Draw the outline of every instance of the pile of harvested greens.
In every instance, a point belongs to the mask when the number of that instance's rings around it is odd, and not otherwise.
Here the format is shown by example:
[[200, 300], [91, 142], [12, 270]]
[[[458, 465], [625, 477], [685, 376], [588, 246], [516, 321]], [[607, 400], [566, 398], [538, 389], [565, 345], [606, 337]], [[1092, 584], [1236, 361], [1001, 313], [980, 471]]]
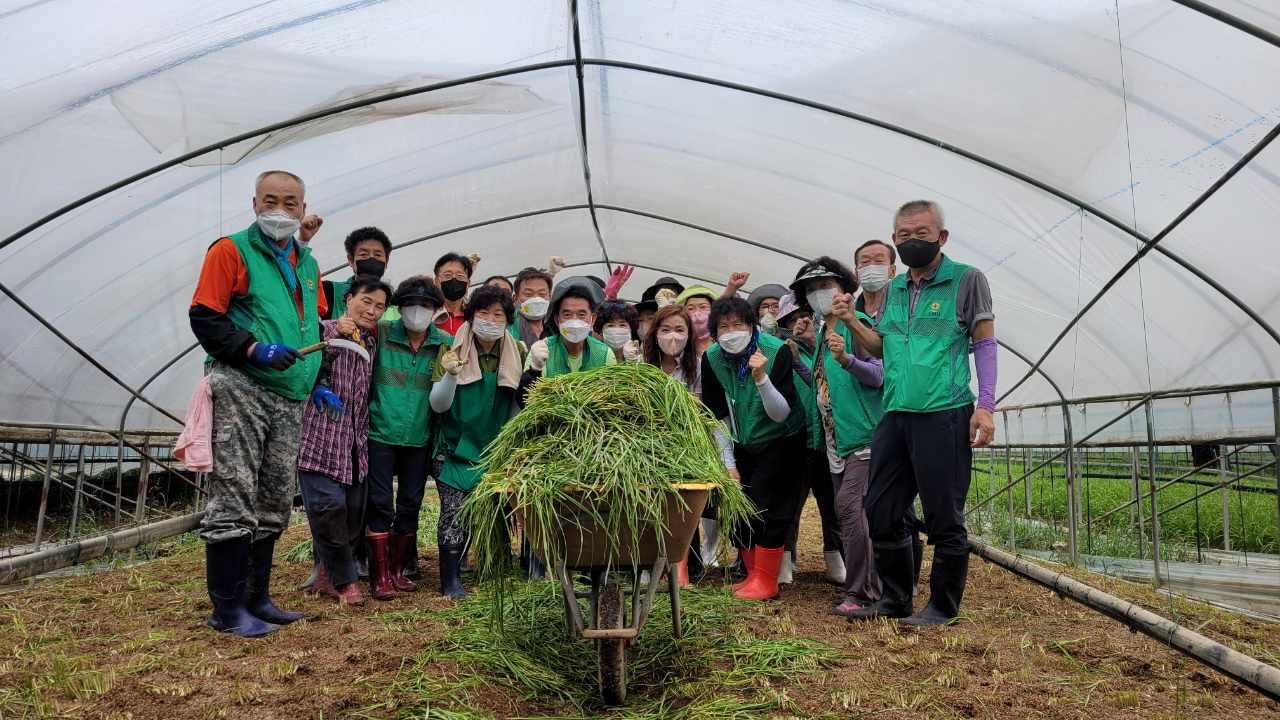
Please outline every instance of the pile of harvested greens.
[[516, 514], [524, 518], [531, 545], [546, 551], [545, 561], [554, 566], [565, 522], [597, 523], [614, 542], [621, 537], [638, 538], [644, 529], [655, 529], [660, 537], [666, 528], [663, 509], [669, 495], [679, 495], [675, 486], [684, 483], [711, 483], [723, 534], [755, 512], [737, 482], [727, 477], [712, 432], [718, 423], [684, 385], [649, 364], [624, 363], [539, 381], [529, 392], [525, 409], [508, 423], [484, 453], [484, 475], [462, 510], [477, 567], [483, 578], [504, 577], [512, 565], [510, 532]]

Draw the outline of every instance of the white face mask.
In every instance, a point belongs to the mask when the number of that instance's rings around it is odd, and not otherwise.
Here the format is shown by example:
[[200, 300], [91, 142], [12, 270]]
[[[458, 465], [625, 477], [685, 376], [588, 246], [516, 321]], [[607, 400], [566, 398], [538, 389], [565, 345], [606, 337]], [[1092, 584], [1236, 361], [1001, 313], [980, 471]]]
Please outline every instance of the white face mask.
[[753, 334], [749, 331], [731, 331], [719, 335], [718, 342], [723, 349], [727, 352], [735, 355], [743, 352], [749, 346]]
[[403, 323], [408, 330], [415, 333], [422, 332], [426, 330], [431, 322], [434, 311], [426, 307], [414, 305], [415, 306], [405, 306], [400, 309], [401, 318]]
[[406, 305], [401, 308], [401, 319], [408, 332], [415, 333], [425, 332], [427, 328], [431, 327], [431, 315], [435, 315], [435, 310], [419, 305]]
[[778, 321], [776, 315], [771, 312], [766, 312], [759, 320], [759, 324], [767, 333], [774, 334], [778, 326]]
[[857, 270], [857, 276], [860, 284], [864, 290], [872, 292], [878, 292], [888, 285], [890, 281], [887, 265], [867, 265]]
[[816, 315], [821, 316], [825, 316], [831, 313], [836, 290], [832, 288], [825, 288], [808, 292], [806, 296], [806, 300]]
[[606, 345], [615, 350], [623, 347], [631, 338], [629, 327], [611, 326], [606, 326], [602, 332], [602, 337]]
[[568, 341], [572, 343], [579, 343], [584, 341], [590, 333], [591, 328], [585, 321], [574, 319], [560, 323], [559, 329], [562, 336]]
[[532, 320], [540, 320], [544, 318], [549, 307], [550, 303], [548, 299], [538, 296], [534, 296], [524, 301], [520, 307], [521, 314], [526, 318]]
[[504, 327], [487, 319], [476, 318], [472, 325], [472, 330], [476, 337], [484, 341], [494, 341], [499, 339], [505, 331]]
[[300, 221], [283, 210], [270, 210], [257, 216], [257, 223], [262, 233], [278, 242], [290, 237], [297, 233], [300, 226]]

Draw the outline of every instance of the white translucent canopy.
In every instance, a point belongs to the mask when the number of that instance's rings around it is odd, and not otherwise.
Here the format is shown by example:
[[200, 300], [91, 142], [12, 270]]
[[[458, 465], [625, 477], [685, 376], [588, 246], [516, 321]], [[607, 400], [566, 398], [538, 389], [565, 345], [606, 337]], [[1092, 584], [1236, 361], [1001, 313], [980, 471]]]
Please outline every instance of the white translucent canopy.
[[[89, 0], [0, 1], [0, 183], [0, 421], [167, 428], [181, 415], [202, 364], [186, 315], [205, 247], [251, 223], [252, 179], [264, 169], [288, 169], [306, 179], [308, 208], [326, 219], [312, 246], [324, 269], [345, 265], [342, 240], [353, 228], [377, 224], [398, 244], [387, 275], [394, 281], [425, 270], [448, 249], [483, 256], [477, 275], [508, 274], [562, 255], [573, 273], [605, 274], [619, 262], [640, 267], [622, 295], [633, 299], [660, 274], [708, 285], [744, 269], [754, 284], [790, 281], [803, 259], [827, 253], [849, 263], [858, 243], [889, 236], [894, 209], [909, 199], [934, 199], [946, 210], [950, 256], [984, 270], [994, 293], [1003, 405], [1275, 380], [1280, 373], [1280, 262], [1274, 249], [1280, 220], [1280, 147], [1266, 145], [1280, 127], [1280, 16], [1268, 3], [1083, 0], [641, 2], [637, 0], [420, 2], [327, 0], [118, 3], [108, 13]], [[1228, 432], [1243, 419], [1206, 411], [1199, 432]]]

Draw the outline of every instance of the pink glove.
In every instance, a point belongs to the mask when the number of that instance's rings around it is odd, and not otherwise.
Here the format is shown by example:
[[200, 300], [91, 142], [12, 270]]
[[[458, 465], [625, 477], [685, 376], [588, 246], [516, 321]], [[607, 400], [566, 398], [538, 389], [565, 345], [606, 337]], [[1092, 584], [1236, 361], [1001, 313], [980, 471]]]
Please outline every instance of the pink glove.
[[623, 265], [614, 269], [604, 289], [604, 293], [607, 298], [611, 300], [616, 300], [620, 290], [630, 278], [634, 271], [634, 267], [629, 265]]

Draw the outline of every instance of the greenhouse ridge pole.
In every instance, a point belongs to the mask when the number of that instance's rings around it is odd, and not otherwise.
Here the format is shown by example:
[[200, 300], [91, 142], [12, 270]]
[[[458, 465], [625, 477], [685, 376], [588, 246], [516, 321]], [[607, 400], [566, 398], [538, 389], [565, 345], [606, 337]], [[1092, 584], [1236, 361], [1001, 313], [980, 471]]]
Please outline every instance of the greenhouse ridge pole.
[[589, 158], [585, 90], [585, 70], [582, 50], [577, 0], [568, 0], [568, 8], [571, 25], [571, 31], [576, 79], [576, 89], [578, 100], [578, 118], [580, 151], [588, 209], [595, 235], [601, 251], [603, 262], [610, 273], [613, 269], [605, 242], [599, 225], [594, 198]]
[[1248, 22], [1230, 13], [1208, 4], [1199, 0], [1170, 0], [1170, 1], [1223, 23], [1235, 29], [1246, 33], [1276, 47], [1280, 48], [1280, 36], [1270, 32], [1254, 24]]

